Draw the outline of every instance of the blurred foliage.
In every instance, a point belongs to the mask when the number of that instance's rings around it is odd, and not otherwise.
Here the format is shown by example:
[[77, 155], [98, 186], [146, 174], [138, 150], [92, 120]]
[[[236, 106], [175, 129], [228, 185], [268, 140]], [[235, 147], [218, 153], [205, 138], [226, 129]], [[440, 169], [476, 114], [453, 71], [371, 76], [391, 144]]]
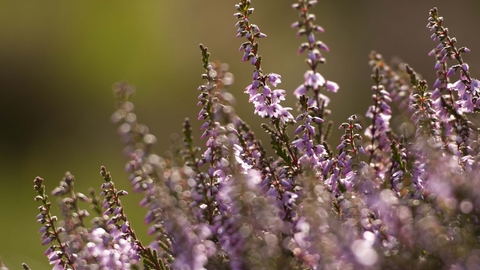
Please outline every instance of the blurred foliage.
[[[76, 176], [77, 190], [86, 192], [89, 186], [98, 188], [103, 181], [98, 172], [101, 164], [107, 166], [119, 187], [130, 191], [123, 168], [125, 161], [121, 154], [122, 147], [114, 126], [109, 119], [115, 107], [111, 87], [116, 81], [127, 80], [138, 88], [134, 101], [140, 122], [147, 124], [159, 139], [157, 149], [160, 154], [169, 148], [169, 134], [180, 133], [184, 117], [196, 118], [198, 109], [195, 105], [202, 70], [198, 43], [202, 42], [210, 48], [213, 58], [230, 64], [230, 70], [236, 77], [231, 92], [236, 93], [238, 114], [268, 143], [269, 139], [258, 127], [263, 120], [253, 116], [253, 109], [242, 89], [251, 82], [251, 67], [240, 62], [241, 54], [236, 51], [242, 41], [235, 39], [234, 1], [214, 0], [143, 1], [136, 3], [126, 1], [51, 1], [0, 0], [0, 255], [7, 266], [15, 270], [25, 261], [34, 269], [48, 269], [48, 263], [37, 231], [41, 226], [34, 221], [37, 213], [32, 186], [34, 177], [41, 174], [50, 190], [56, 186], [68, 169]], [[430, 74], [435, 60], [426, 55], [436, 44], [429, 39], [430, 33], [425, 28], [429, 8], [436, 6], [448, 20], [451, 32], [459, 41], [459, 45], [467, 45], [472, 51], [467, 60], [472, 68], [472, 75], [478, 77], [480, 45], [476, 26], [480, 24], [480, 3], [474, 0], [458, 2], [448, 1], [351, 1], [321, 1], [316, 9], [317, 20], [327, 31], [318, 38], [330, 46], [331, 52], [326, 54], [327, 64], [319, 70], [326, 78], [339, 83], [341, 88], [338, 94], [330, 95], [335, 127], [352, 114], [364, 115], [370, 100], [370, 69], [367, 63], [370, 50], [375, 49], [387, 58], [399, 55], [420, 73]], [[291, 1], [253, 1], [256, 12], [252, 18], [268, 36], [261, 44], [265, 72], [281, 73], [283, 82], [279, 87], [288, 90], [287, 106], [294, 106], [293, 91], [302, 81], [306, 66], [296, 52], [300, 41], [289, 26], [298, 15], [290, 7]], [[141, 237], [146, 238], [143, 222], [144, 210], [136, 211], [140, 196], [131, 193], [124, 200], [127, 214]]]

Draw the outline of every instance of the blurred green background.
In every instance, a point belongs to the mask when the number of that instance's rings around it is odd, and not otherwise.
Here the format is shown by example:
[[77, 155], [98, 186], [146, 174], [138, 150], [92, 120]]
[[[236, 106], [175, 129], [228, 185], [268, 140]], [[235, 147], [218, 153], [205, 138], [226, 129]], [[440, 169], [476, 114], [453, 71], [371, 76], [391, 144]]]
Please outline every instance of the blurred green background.
[[[162, 153], [169, 148], [169, 134], [180, 133], [184, 117], [196, 118], [199, 109], [196, 105], [202, 70], [198, 45], [202, 41], [210, 50], [213, 58], [230, 64], [230, 70], [235, 76], [235, 85], [229, 89], [238, 99], [237, 111], [268, 144], [269, 140], [258, 126], [264, 121], [253, 115], [253, 109], [242, 90], [250, 83], [252, 66], [240, 61], [242, 55], [236, 50], [244, 40], [235, 38], [234, 0], [116, 1], [44, 1], [0, 0], [0, 257], [10, 269], [20, 269], [20, 262], [26, 262], [34, 269], [50, 269], [37, 231], [41, 225], [35, 222], [38, 203], [34, 201], [33, 178], [38, 175], [44, 177], [49, 190], [53, 189], [69, 169], [76, 177], [76, 190], [86, 192], [90, 186], [98, 188], [103, 181], [99, 174], [99, 167], [104, 165], [111, 171], [118, 187], [130, 190], [124, 170], [125, 159], [122, 155], [122, 146], [110, 118], [115, 108], [111, 85], [125, 79], [138, 88], [134, 100], [139, 121], [147, 124], [158, 138], [157, 152]], [[315, 10], [318, 22], [327, 32], [316, 36], [330, 46], [331, 52], [325, 54], [328, 63], [319, 69], [325, 77], [340, 84], [340, 92], [330, 95], [335, 127], [354, 112], [363, 116], [370, 101], [371, 89], [370, 68], [367, 63], [370, 50], [375, 49], [389, 59], [397, 55], [410, 64], [432, 84], [434, 59], [426, 55], [437, 43], [429, 40], [430, 32], [425, 28], [429, 9], [437, 5], [452, 35], [457, 37], [460, 46], [467, 45], [473, 52], [465, 57], [475, 78], [479, 75], [480, 1], [405, 0], [401, 1], [337, 1], [320, 1]], [[263, 57], [264, 71], [282, 74], [283, 83], [279, 87], [288, 90], [286, 106], [294, 107], [293, 91], [302, 81], [306, 66], [303, 57], [296, 54], [299, 43], [305, 41], [296, 37], [289, 25], [297, 19], [297, 12], [290, 8], [292, 1], [270, 0], [253, 0], [256, 11], [251, 18], [269, 37], [260, 41], [260, 53]], [[148, 242], [143, 221], [144, 209], [138, 210], [137, 203], [142, 196], [131, 193], [125, 199], [128, 216], [139, 234]], [[195, 129], [201, 125], [193, 121]], [[203, 146], [205, 141], [196, 141]]]

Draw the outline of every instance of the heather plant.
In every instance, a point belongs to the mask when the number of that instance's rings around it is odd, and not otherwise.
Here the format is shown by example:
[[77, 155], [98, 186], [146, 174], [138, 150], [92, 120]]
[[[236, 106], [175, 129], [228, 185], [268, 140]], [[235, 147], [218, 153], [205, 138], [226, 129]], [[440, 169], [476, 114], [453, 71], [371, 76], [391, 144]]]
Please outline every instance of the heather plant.
[[[183, 124], [183, 139], [174, 142], [170, 151], [163, 157], [154, 153], [153, 146], [157, 139], [137, 120], [131, 100], [136, 88], [124, 82], [113, 85], [118, 107], [112, 117], [125, 146], [124, 153], [128, 160], [126, 168], [133, 190], [144, 195], [139, 204], [148, 210], [144, 221], [155, 241], [145, 244], [137, 236], [122, 206], [121, 197], [128, 195], [102, 165], [100, 173], [103, 179], [98, 195], [93, 188], [86, 195], [74, 189], [75, 178], [69, 171], [50, 195], [58, 197], [60, 216], [52, 214], [51, 202], [42, 177], [35, 178], [34, 183], [39, 210], [41, 242], [46, 248], [45, 254], [54, 269], [474, 269], [480, 268], [479, 217], [480, 197], [479, 128], [471, 119], [480, 111], [480, 81], [472, 77], [469, 66], [461, 57], [470, 49], [457, 46], [457, 40], [451, 36], [436, 8], [430, 9], [427, 27], [432, 33], [431, 37], [438, 45], [431, 51], [436, 79], [431, 86], [410, 66], [398, 60], [389, 65], [376, 51], [369, 54], [372, 73], [372, 100], [363, 122], [354, 114], [338, 126], [343, 132], [338, 145], [330, 145], [333, 123], [327, 119], [332, 112], [329, 106], [331, 94], [339, 91], [340, 85], [323, 77], [321, 72], [329, 47], [316, 37], [325, 30], [316, 23], [316, 17], [311, 11], [317, 0], [299, 0], [291, 6], [299, 13], [299, 19], [291, 25], [304, 40], [299, 47], [298, 54], [306, 54], [304, 79], [294, 91], [279, 89], [281, 75], [263, 69], [260, 40], [267, 37], [255, 23], [252, 0], [243, 0], [235, 5], [237, 36], [241, 40], [242, 61], [250, 64], [252, 79], [244, 88], [255, 114], [266, 120], [261, 129], [270, 135], [270, 143], [261, 142], [249, 126], [234, 111], [235, 100], [230, 90], [234, 80], [227, 64], [211, 60], [207, 47], [200, 45], [203, 84], [198, 87], [198, 119], [201, 123], [201, 148], [194, 142], [192, 125], [188, 118]], [[411, 122], [396, 128], [390, 122], [393, 112], [407, 115]], [[281, 105], [289, 92], [297, 99], [296, 110]], [[6, 268], [0, 261], [0, 270]]]

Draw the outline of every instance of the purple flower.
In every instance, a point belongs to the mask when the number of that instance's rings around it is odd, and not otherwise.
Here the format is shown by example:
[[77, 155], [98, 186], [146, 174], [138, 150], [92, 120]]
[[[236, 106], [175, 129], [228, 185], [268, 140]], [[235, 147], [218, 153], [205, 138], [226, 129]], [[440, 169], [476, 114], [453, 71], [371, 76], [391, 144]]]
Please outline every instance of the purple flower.
[[316, 91], [320, 88], [318, 87], [324, 86], [325, 82], [326, 82], [322, 75], [320, 73], [309, 70], [309, 71], [306, 72], [304, 76], [305, 80], [305, 86], [310, 87], [315, 91]]

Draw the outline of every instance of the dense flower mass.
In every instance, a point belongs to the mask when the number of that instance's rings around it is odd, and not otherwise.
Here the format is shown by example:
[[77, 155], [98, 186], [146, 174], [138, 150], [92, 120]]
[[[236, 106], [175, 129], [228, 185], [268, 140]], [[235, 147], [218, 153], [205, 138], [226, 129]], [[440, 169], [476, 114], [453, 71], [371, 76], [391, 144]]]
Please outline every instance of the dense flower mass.
[[[430, 10], [427, 27], [433, 32], [431, 38], [439, 44], [428, 54], [435, 57], [434, 71], [437, 78], [431, 87], [411, 66], [398, 61], [389, 66], [376, 51], [370, 55], [373, 84], [372, 103], [367, 110], [364, 123], [354, 114], [338, 126], [343, 132], [338, 145], [329, 145], [333, 122], [328, 120], [330, 95], [340, 90], [338, 84], [325, 78], [320, 72], [328, 47], [315, 36], [325, 31], [317, 22], [312, 10], [317, 0], [297, 0], [292, 6], [299, 14], [299, 20], [291, 25], [305, 41], [300, 43], [298, 54], [306, 53], [306, 70], [299, 86], [289, 90], [276, 89], [282, 79], [280, 74], [263, 72], [259, 40], [267, 37], [254, 22], [252, 0], [241, 0], [235, 7], [237, 37], [247, 39], [240, 47], [243, 62], [250, 62], [253, 67], [252, 81], [244, 90], [253, 106], [253, 112], [269, 121], [261, 126], [270, 136], [274, 155], [270, 155], [250, 127], [234, 111], [235, 100], [228, 89], [234, 80], [225, 63], [210, 61], [210, 53], [204, 45], [200, 45], [204, 84], [198, 87], [198, 119], [201, 123], [203, 147], [195, 146], [190, 120], [186, 119], [183, 126], [183, 141], [178, 140], [165, 158], [155, 154], [152, 147], [156, 140], [147, 127], [138, 122], [131, 99], [136, 89], [124, 82], [113, 85], [118, 107], [111, 119], [118, 125], [128, 161], [126, 168], [133, 190], [144, 195], [139, 205], [148, 209], [144, 221], [155, 241], [146, 245], [137, 236], [125, 212], [120, 198], [129, 194], [118, 188], [103, 165], [100, 172], [104, 181], [98, 196], [92, 188], [87, 195], [74, 190], [75, 177], [68, 172], [51, 194], [59, 198], [61, 217], [53, 216], [43, 178], [34, 179], [35, 199], [40, 203], [37, 221], [42, 245], [47, 246], [45, 254], [54, 269], [389, 269], [480, 269], [480, 159], [479, 126], [471, 121], [472, 114], [480, 112], [480, 81], [472, 77], [469, 66], [461, 56], [470, 49], [456, 46], [457, 41], [444, 26], [436, 8]], [[390, 122], [397, 109], [410, 120], [396, 130]], [[280, 104], [290, 93], [297, 99], [296, 115]], [[90, 203], [92, 215], [80, 206]], [[0, 269], [7, 269], [0, 260]]]

